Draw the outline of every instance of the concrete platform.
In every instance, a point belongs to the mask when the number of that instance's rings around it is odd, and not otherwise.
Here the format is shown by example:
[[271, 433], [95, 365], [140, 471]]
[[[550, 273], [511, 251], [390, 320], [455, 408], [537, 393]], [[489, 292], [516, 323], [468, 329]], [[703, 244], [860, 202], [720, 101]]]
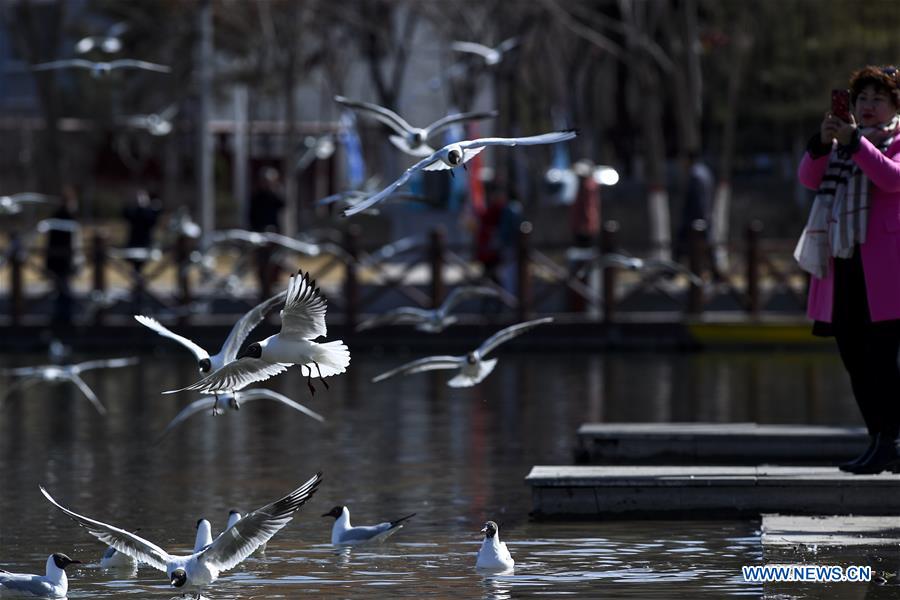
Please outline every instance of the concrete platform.
[[753, 423], [586, 423], [579, 428], [574, 462], [582, 464], [735, 464], [752, 465], [768, 463], [787, 464], [833, 465], [861, 454], [870, 442], [863, 427], [840, 427], [793, 425], [761, 425]]
[[758, 518], [762, 513], [888, 515], [900, 515], [900, 474], [854, 475], [841, 472], [836, 467], [736, 466], [535, 466], [525, 479], [532, 489], [532, 515], [536, 517], [607, 519], [650, 518], [686, 518], [703, 519], [734, 518]]
[[840, 515], [830, 516], [808, 516], [769, 514], [764, 514], [762, 518], [761, 541], [764, 547], [825, 546], [893, 546], [900, 545], [900, 516], [877, 516]]

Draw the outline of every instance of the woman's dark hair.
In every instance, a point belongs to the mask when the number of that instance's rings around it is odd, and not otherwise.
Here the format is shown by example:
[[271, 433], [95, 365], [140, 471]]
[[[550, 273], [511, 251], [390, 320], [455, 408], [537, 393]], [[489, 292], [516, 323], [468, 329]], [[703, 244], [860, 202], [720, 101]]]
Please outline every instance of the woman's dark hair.
[[873, 86], [876, 91], [886, 93], [896, 108], [900, 108], [900, 73], [896, 67], [891, 66], [879, 67], [870, 65], [854, 72], [850, 79], [850, 88], [851, 102], [855, 104], [858, 96], [869, 85]]

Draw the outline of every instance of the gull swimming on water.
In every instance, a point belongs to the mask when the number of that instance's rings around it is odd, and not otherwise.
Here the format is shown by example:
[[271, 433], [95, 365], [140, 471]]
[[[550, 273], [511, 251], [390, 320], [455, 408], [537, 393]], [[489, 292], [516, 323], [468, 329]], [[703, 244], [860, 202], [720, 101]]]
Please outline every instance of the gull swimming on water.
[[199, 381], [182, 389], [163, 392], [167, 394], [187, 390], [198, 391], [204, 393], [220, 393], [240, 390], [251, 383], [264, 380], [281, 373], [294, 364], [299, 365], [303, 374], [304, 368], [311, 394], [316, 393], [312, 383], [313, 369], [327, 389], [328, 385], [323, 378], [344, 373], [350, 362], [350, 353], [343, 341], [320, 342], [312, 341], [327, 335], [325, 319], [327, 303], [309, 276], [301, 270], [290, 278], [284, 307], [281, 312], [282, 326], [280, 332], [261, 341], [252, 343], [239, 354], [234, 361], [230, 362]]
[[67, 595], [68, 587], [68, 582], [65, 570], [69, 564], [80, 564], [81, 561], [71, 559], [67, 555], [60, 553], [54, 553], [48, 557], [46, 564], [46, 574], [42, 576], [30, 574], [13, 573], [0, 569], [0, 597], [5, 597], [9, 594], [16, 596], [53, 598], [63, 598]]
[[506, 543], [500, 541], [497, 524], [492, 521], [487, 521], [481, 531], [485, 536], [483, 542], [477, 554], [476, 564], [476, 568], [481, 570], [500, 571], [506, 571], [514, 568], [515, 562], [508, 549]]
[[334, 517], [335, 521], [332, 529], [331, 544], [336, 545], [352, 545], [375, 541], [380, 542], [385, 540], [401, 528], [407, 520], [413, 517], [416, 513], [410, 514], [391, 521], [369, 526], [352, 526], [350, 522], [350, 515], [347, 506], [336, 506], [321, 517]]
[[553, 144], [573, 139], [578, 135], [576, 130], [567, 130], [526, 137], [514, 138], [482, 138], [451, 143], [429, 155], [410, 167], [396, 180], [386, 188], [363, 201], [359, 202], [344, 210], [343, 216], [351, 216], [365, 210], [393, 194], [395, 190], [407, 182], [412, 175], [421, 170], [427, 171], [446, 170], [462, 166], [489, 146], [511, 146]]
[[233, 394], [227, 393], [219, 400], [211, 396], [201, 398], [193, 402], [181, 410], [171, 421], [160, 435], [157, 441], [161, 440], [174, 428], [195, 414], [212, 409], [214, 415], [220, 415], [227, 409], [234, 411], [239, 411], [243, 403], [264, 399], [269, 399], [280, 403], [306, 415], [320, 422], [324, 422], [324, 417], [308, 408], [275, 391], [264, 388], [254, 388], [236, 392]]
[[458, 304], [471, 298], [480, 297], [497, 297], [501, 294], [495, 289], [485, 286], [461, 286], [454, 289], [437, 309], [425, 309], [417, 307], [398, 307], [364, 321], [357, 326], [357, 332], [385, 325], [414, 325], [416, 330], [428, 333], [439, 333], [449, 326], [457, 322], [458, 318], [449, 314]]
[[448, 115], [423, 128], [415, 128], [394, 111], [372, 103], [351, 100], [341, 96], [336, 96], [334, 100], [340, 104], [356, 110], [363, 111], [393, 130], [396, 134], [389, 137], [390, 141], [399, 149], [408, 154], [415, 156], [428, 156], [435, 151], [428, 144], [428, 140], [440, 132], [454, 124], [466, 121], [493, 118], [499, 115], [497, 111], [468, 112]]
[[118, 368], [135, 365], [139, 360], [135, 357], [104, 360], [94, 360], [71, 365], [46, 365], [6, 369], [2, 373], [20, 378], [7, 388], [5, 395], [0, 398], [0, 404], [15, 391], [22, 390], [42, 382], [57, 382], [68, 381], [76, 385], [83, 394], [100, 414], [105, 415], [107, 411], [90, 387], [83, 380], [79, 375], [84, 372], [90, 370], [109, 368]]
[[484, 360], [486, 356], [500, 345], [530, 330], [539, 325], [553, 321], [553, 317], [545, 317], [509, 326], [499, 331], [485, 341], [476, 349], [462, 356], [433, 356], [420, 359], [410, 362], [375, 377], [372, 382], [379, 382], [398, 374], [406, 375], [433, 370], [447, 370], [458, 369], [459, 373], [446, 383], [451, 387], [470, 387], [479, 383], [490, 374], [496, 365], [497, 359]]
[[[221, 572], [229, 570], [237, 566], [261, 545], [270, 539], [292, 519], [295, 513], [316, 491], [321, 479], [320, 472], [299, 487], [282, 498], [250, 513], [231, 527], [224, 531], [203, 548], [188, 555], [171, 555], [155, 544], [128, 531], [79, 514], [62, 506], [41, 486], [40, 491], [52, 504], [86, 529], [94, 537], [141, 562], [166, 573], [171, 585], [185, 592], [190, 591], [200, 598], [200, 591], [215, 581]], [[198, 524], [198, 539], [206, 535], [206, 528], [210, 527], [208, 520], [201, 520]]]

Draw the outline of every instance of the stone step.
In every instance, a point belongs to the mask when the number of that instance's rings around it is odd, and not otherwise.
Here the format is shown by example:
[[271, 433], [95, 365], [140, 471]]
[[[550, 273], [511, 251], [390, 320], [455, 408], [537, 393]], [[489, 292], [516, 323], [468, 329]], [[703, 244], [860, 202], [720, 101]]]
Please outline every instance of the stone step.
[[785, 466], [534, 466], [526, 479], [532, 490], [532, 515], [538, 518], [551, 517], [605, 519], [640, 518], [757, 518], [764, 513], [887, 515], [900, 515], [900, 475], [889, 473], [874, 475], [855, 475], [842, 472], [833, 467]]
[[865, 429], [861, 427], [848, 427], [793, 425], [762, 425], [754, 423], [585, 423], [578, 429], [575, 462], [582, 464], [739, 464], [750, 465], [770, 463], [785, 464], [822, 464], [833, 465], [861, 454], [870, 442]]

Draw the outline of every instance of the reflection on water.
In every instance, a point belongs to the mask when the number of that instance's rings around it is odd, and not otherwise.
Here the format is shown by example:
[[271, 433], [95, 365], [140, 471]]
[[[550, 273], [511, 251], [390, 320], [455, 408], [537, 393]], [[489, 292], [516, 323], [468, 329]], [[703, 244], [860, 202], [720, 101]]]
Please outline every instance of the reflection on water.
[[[410, 357], [354, 355], [353, 367], [310, 400], [302, 376], [292, 371], [271, 381], [272, 387], [309, 405], [328, 419], [323, 425], [275, 404], [253, 403], [218, 417], [198, 414], [154, 447], [155, 437], [192, 396], [158, 394], [190, 383], [196, 375], [180, 351], [145, 357], [141, 367], [84, 375], [109, 410], [107, 419], [100, 418], [74, 388], [64, 385], [40, 386], [10, 400], [0, 414], [0, 561], [7, 570], [32, 572], [55, 550], [87, 562], [71, 574], [70, 598], [173, 597], [164, 575], [143, 567], [135, 573], [99, 569], [103, 546], [41, 499], [36, 487], [43, 483], [64, 506], [133, 530], [171, 551], [189, 552], [197, 518], [208, 517], [217, 531], [224, 527], [228, 509], [251, 510], [286, 493], [321, 468], [326, 475], [320, 491], [270, 543], [264, 556], [253, 556], [206, 591], [212, 598], [381, 597], [448, 596], [510, 598], [532, 593], [655, 598], [769, 594], [769, 587], [742, 582], [740, 565], [763, 563], [756, 522], [531, 522], [529, 491], [523, 480], [532, 464], [571, 463], [576, 428], [584, 421], [756, 421], [764, 423], [856, 424], [859, 420], [837, 357], [831, 354], [576, 355], [572, 356], [505, 354], [493, 374], [473, 390], [448, 389], [444, 373], [426, 373], [372, 386], [370, 377]], [[329, 543], [332, 520], [318, 517], [336, 504], [347, 504], [361, 523], [379, 522], [414, 512], [418, 515], [386, 544], [335, 550]], [[517, 563], [513, 575], [480, 575], [473, 569], [484, 521], [496, 520]], [[36, 364], [44, 357], [2, 356], [0, 366]], [[789, 597], [811, 597], [809, 585], [785, 588]], [[844, 560], [874, 560], [878, 557], [845, 555]], [[860, 598], [868, 589], [844, 584]]]

